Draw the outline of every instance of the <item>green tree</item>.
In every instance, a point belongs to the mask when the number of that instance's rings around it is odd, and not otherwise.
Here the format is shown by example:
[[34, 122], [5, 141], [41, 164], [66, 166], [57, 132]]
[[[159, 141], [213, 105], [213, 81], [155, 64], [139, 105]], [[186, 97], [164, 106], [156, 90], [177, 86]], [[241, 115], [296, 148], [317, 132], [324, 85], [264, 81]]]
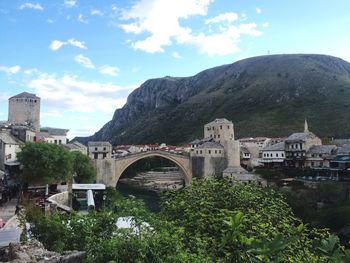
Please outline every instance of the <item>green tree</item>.
[[20, 179], [22, 183], [36, 184], [41, 183], [47, 184], [60, 182], [65, 181], [72, 175], [72, 158], [68, 151], [64, 147], [60, 145], [51, 144], [44, 142], [26, 142], [17, 156], [19, 161], [23, 166], [23, 173]]
[[96, 172], [91, 160], [87, 155], [85, 155], [78, 151], [74, 151], [70, 153], [72, 157], [73, 163], [73, 168], [74, 180], [78, 183], [91, 183], [95, 180], [96, 176]]

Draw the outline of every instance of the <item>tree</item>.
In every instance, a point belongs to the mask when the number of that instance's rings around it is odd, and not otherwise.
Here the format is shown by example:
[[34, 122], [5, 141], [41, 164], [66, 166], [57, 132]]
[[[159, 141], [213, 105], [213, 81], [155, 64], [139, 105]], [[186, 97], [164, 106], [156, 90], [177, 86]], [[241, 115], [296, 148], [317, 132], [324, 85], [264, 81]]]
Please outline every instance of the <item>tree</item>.
[[91, 159], [87, 156], [78, 151], [72, 151], [71, 154], [73, 162], [73, 172], [75, 175], [74, 180], [78, 183], [91, 183], [95, 180], [96, 176], [96, 172], [94, 167], [93, 166]]
[[23, 173], [20, 179], [21, 183], [36, 184], [47, 184], [65, 181], [72, 175], [72, 158], [68, 151], [61, 145], [50, 144], [45, 142], [26, 142], [19, 153], [17, 154], [19, 162], [23, 165]]

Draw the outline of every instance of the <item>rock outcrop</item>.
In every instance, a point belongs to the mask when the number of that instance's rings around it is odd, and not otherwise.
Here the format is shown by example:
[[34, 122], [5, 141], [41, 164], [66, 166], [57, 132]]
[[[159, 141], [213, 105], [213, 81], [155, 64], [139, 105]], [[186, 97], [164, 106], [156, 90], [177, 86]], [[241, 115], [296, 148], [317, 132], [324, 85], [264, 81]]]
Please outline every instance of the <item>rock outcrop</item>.
[[47, 251], [44, 247], [38, 240], [32, 240], [25, 243], [12, 243], [7, 247], [0, 249], [0, 262], [23, 263], [35, 262], [36, 263], [80, 263], [84, 260], [85, 252], [77, 251], [68, 251], [61, 254], [55, 252]]

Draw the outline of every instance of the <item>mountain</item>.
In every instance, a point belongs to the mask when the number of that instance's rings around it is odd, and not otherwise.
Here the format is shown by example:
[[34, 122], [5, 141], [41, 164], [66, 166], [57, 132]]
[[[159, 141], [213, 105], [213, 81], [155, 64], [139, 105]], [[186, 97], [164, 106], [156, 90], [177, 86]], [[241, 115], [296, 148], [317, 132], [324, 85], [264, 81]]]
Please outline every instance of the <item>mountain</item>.
[[304, 119], [307, 118], [310, 130], [320, 136], [350, 137], [350, 63], [338, 58], [325, 55], [303, 54], [292, 54], [288, 55], [271, 55], [248, 58], [234, 63], [205, 70], [192, 77], [168, 77], [148, 80], [130, 94], [124, 107], [115, 111], [113, 118], [91, 137], [77, 138], [80, 142], [86, 142], [92, 140], [107, 140], [115, 144], [163, 143], [174, 144], [184, 143], [203, 136], [203, 125], [217, 118], [226, 118], [233, 121], [235, 128], [236, 138], [250, 136], [286, 136], [293, 132], [302, 131]]

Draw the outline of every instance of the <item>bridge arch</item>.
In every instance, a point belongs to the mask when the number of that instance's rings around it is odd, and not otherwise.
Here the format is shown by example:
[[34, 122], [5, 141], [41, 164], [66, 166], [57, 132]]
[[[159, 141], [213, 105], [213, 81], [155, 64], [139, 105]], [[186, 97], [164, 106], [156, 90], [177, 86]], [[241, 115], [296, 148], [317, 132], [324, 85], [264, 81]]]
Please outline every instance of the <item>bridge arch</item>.
[[182, 172], [185, 180], [186, 185], [192, 181], [192, 171], [189, 156], [184, 156], [161, 151], [148, 151], [144, 152], [138, 153], [115, 159], [115, 172], [114, 177], [111, 183], [116, 186], [121, 176], [126, 169], [134, 163], [142, 159], [155, 156], [164, 158], [169, 160], [176, 164]]

